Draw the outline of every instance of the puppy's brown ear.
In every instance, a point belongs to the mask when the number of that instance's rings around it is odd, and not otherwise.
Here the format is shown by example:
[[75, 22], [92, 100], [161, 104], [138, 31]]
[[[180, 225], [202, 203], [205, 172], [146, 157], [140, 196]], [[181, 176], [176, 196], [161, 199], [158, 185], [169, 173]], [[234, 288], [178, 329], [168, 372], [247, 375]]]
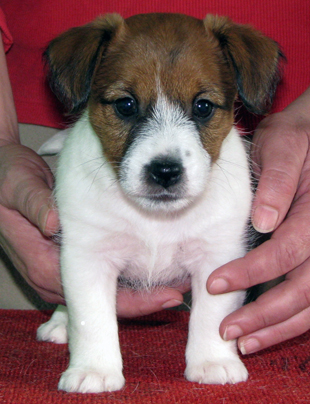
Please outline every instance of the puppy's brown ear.
[[123, 25], [124, 21], [122, 17], [117, 14], [109, 14], [103, 17], [100, 17], [91, 23], [83, 26], [73, 28], [65, 32], [52, 41], [49, 45], [44, 55], [46, 61], [49, 67], [49, 78], [50, 86], [61, 102], [63, 102], [67, 108], [71, 113], [77, 112], [83, 108], [88, 100], [93, 76], [105, 50], [106, 50], [111, 40]]
[[265, 114], [270, 109], [278, 82], [280, 77], [279, 70], [279, 61], [283, 56], [276, 42], [249, 26], [236, 24], [226, 17], [220, 17], [207, 15], [204, 22], [207, 31], [212, 33], [217, 39], [228, 62], [231, 66], [235, 73], [237, 88], [241, 99], [248, 110], [257, 114]]

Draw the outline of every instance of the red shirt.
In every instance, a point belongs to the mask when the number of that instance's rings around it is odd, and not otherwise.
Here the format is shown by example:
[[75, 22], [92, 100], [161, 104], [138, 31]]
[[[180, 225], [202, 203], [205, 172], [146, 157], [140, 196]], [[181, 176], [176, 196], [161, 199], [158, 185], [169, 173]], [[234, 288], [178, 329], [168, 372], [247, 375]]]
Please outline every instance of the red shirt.
[[0, 7], [0, 28], [2, 36], [2, 38], [4, 45], [4, 49], [6, 53], [9, 50], [13, 43], [13, 39], [11, 34], [7, 26], [7, 25], [4, 13], [3, 12]]
[[[278, 89], [273, 111], [281, 110], [300, 95], [310, 85], [310, 0], [275, 0], [268, 2], [264, 0], [257, 0], [253, 2], [246, 0], [193, 0], [189, 1], [179, 0], [53, 0], [0, 0], [0, 6], [5, 14], [9, 32], [6, 27], [2, 13], [0, 13], [0, 23], [7, 52], [7, 60], [19, 121], [25, 123], [31, 123], [55, 127], [63, 127], [66, 121], [62, 107], [51, 92], [46, 82], [42, 56], [43, 51], [50, 40], [66, 29], [89, 22], [98, 15], [108, 12], [118, 12], [124, 17], [139, 13], [152, 12], [179, 12], [201, 18], [209, 13], [228, 16], [236, 22], [251, 24], [279, 43], [287, 58], [287, 63], [284, 69], [284, 77]], [[248, 113], [244, 121], [246, 129], [253, 129], [256, 120]], [[11, 41], [10, 32], [13, 38], [13, 44], [9, 50]]]

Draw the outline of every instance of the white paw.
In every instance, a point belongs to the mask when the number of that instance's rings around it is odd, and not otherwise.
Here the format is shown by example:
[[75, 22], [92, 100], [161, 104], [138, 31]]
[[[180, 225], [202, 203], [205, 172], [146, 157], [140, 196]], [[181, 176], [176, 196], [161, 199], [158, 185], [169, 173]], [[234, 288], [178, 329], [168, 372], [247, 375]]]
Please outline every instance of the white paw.
[[40, 326], [37, 331], [37, 339], [40, 341], [45, 341], [52, 342], [58, 344], [63, 344], [68, 342], [67, 328], [65, 324], [63, 322], [55, 321], [52, 319], [45, 323]]
[[121, 372], [109, 371], [111, 372], [106, 372], [89, 369], [77, 368], [69, 369], [65, 371], [61, 377], [58, 387], [59, 390], [63, 390], [67, 392], [92, 393], [109, 392], [119, 390], [124, 386], [125, 380]]
[[204, 384], [224, 384], [229, 383], [233, 384], [247, 380], [248, 376], [247, 370], [243, 364], [240, 359], [222, 359], [217, 361], [205, 361], [198, 365], [189, 365], [186, 367], [185, 376], [189, 381], [196, 382]]

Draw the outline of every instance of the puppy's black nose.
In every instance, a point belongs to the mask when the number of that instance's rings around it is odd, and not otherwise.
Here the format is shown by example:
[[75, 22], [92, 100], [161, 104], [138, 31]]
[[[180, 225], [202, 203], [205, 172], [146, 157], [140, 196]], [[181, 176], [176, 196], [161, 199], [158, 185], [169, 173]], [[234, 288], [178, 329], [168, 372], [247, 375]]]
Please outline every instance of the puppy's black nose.
[[155, 159], [146, 167], [148, 178], [150, 182], [155, 183], [165, 188], [169, 188], [169, 187], [178, 183], [181, 179], [183, 171], [182, 165], [179, 161], [165, 158], [166, 159]]

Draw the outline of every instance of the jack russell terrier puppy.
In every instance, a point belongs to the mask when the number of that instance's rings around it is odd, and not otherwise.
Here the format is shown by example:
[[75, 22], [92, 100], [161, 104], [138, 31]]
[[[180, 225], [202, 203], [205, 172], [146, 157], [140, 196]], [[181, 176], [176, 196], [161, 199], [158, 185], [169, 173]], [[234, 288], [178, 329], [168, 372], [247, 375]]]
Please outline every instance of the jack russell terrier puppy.
[[116, 293], [119, 279], [126, 279], [133, 287], [149, 289], [161, 285], [175, 285], [190, 276], [193, 296], [186, 353], [186, 379], [200, 383], [235, 383], [247, 380], [247, 370], [237, 355], [236, 341], [224, 341], [219, 335], [219, 326], [223, 318], [243, 304], [245, 292], [241, 291], [214, 296], [207, 293], [206, 284], [209, 275], [218, 267], [245, 254], [245, 234], [251, 206], [251, 183], [246, 152], [239, 134], [234, 126], [234, 103], [238, 94], [248, 110], [260, 114], [266, 113], [276, 87], [280, 52], [276, 43], [250, 27], [233, 23], [228, 18], [209, 16], [202, 20], [178, 14], [144, 14], [124, 19], [115, 13], [98, 18], [88, 25], [71, 29], [52, 41], [46, 52], [52, 88], [72, 113], [83, 112], [65, 142], [60, 158], [56, 181], [56, 196], [62, 229], [61, 272], [67, 307], [60, 306], [49, 321], [38, 329], [38, 339], [58, 343], [69, 342], [70, 364], [59, 381], [59, 389], [71, 392], [97, 392], [118, 390], [124, 386], [116, 313]]

